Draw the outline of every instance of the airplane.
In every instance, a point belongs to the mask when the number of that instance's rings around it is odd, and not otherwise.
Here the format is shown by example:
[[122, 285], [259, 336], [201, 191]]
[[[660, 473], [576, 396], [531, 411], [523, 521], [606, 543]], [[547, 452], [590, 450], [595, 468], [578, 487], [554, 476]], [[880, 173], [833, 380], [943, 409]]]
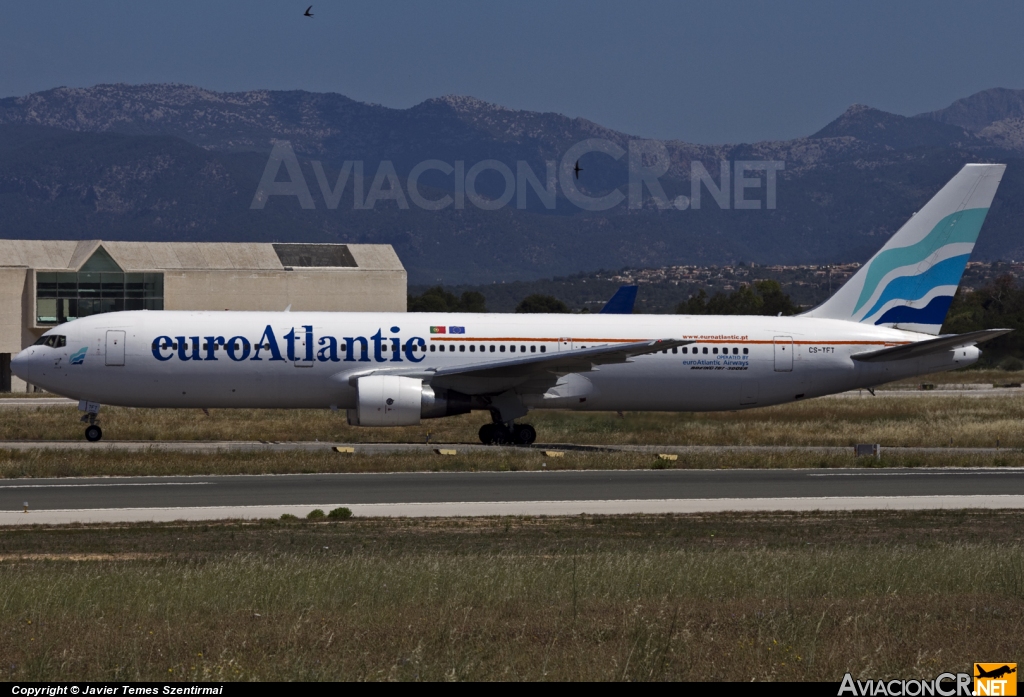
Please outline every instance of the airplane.
[[634, 285], [625, 285], [620, 287], [612, 297], [602, 308], [599, 312], [601, 314], [632, 314], [634, 307], [638, 291], [638, 286]]
[[1016, 672], [1016, 668], [1012, 668], [1008, 665], [1004, 665], [990, 671], [986, 671], [976, 664], [977, 673], [976, 678], [992, 678], [996, 679], [1001, 678], [1006, 675], [1011, 674]]
[[532, 425], [516, 422], [537, 408], [589, 411], [698, 411], [735, 410], [793, 402], [974, 364], [981, 354], [977, 345], [1011, 331], [995, 329], [941, 336], [940, 329], [1006, 166], [968, 163], [825, 303], [794, 317], [601, 314], [534, 314], [133, 311], [93, 315], [56, 326], [12, 359], [12, 371], [29, 383], [78, 401], [89, 442], [103, 437], [97, 421], [101, 405], [147, 408], [261, 408], [346, 410], [349, 424], [364, 427], [393, 427], [480, 410], [490, 411], [491, 421], [479, 429], [482, 443], [530, 445], [538, 437]]

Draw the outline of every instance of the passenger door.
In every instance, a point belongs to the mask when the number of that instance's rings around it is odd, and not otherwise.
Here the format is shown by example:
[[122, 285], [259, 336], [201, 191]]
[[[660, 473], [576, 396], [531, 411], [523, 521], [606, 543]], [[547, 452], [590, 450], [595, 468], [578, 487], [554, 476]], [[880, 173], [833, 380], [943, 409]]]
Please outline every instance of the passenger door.
[[793, 369], [793, 361], [794, 347], [792, 337], [782, 336], [780, 337], [774, 337], [774, 368], [776, 372], [791, 372]]
[[117, 330], [107, 330], [106, 336], [105, 364], [108, 366], [125, 366], [125, 331]]

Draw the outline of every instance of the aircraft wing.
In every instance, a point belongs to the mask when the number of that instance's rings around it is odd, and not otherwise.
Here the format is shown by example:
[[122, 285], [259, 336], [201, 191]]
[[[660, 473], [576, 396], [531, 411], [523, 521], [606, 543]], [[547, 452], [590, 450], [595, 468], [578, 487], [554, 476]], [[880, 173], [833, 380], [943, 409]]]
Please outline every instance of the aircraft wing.
[[548, 353], [512, 356], [488, 362], [438, 368], [383, 368], [357, 372], [347, 376], [350, 383], [361, 377], [373, 374], [397, 375], [420, 378], [432, 385], [457, 389], [468, 394], [479, 394], [499, 392], [527, 383], [546, 383], [545, 377], [553, 384], [557, 376], [590, 371], [601, 365], [627, 362], [637, 356], [655, 353], [695, 343], [693, 340], [661, 339], [599, 346]]
[[452, 375], [486, 377], [493, 377], [519, 373], [546, 372], [561, 374], [587, 371], [598, 365], [613, 363], [623, 363], [635, 356], [650, 354], [695, 343], [693, 340], [683, 340], [664, 339], [611, 345], [605, 345], [546, 354], [534, 354], [461, 367], [456, 366], [439, 369], [433, 375], [440, 377]]
[[1013, 329], [990, 329], [956, 335], [948, 335], [909, 344], [885, 348], [852, 355], [852, 359], [864, 362], [880, 362], [916, 358], [935, 353], [940, 353], [965, 346], [972, 346], [1005, 335]]

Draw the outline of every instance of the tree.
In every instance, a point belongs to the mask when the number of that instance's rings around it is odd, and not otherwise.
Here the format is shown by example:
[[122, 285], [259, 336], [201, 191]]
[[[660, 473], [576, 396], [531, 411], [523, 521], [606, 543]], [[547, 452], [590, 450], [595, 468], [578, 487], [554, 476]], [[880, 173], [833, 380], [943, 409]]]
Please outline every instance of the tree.
[[703, 289], [676, 307], [676, 314], [713, 315], [792, 315], [800, 311], [787, 294], [783, 293], [780, 284], [773, 280], [756, 281], [753, 286], [745, 285], [727, 295], [723, 293], [717, 293], [710, 298]]
[[988, 367], [999, 365], [1006, 368], [1016, 367], [1024, 356], [1024, 332], [1019, 331], [1024, 327], [1024, 289], [1018, 286], [1013, 276], [1006, 274], [999, 277], [984, 287], [968, 292], [958, 289], [947, 315], [942, 329], [943, 333], [953, 333], [957, 334], [992, 328], [1009, 328], [1018, 330], [981, 345], [982, 355], [978, 365]]
[[761, 311], [756, 314], [792, 316], [798, 313], [800, 308], [792, 302], [788, 294], [783, 293], [781, 285], [776, 280], [762, 280], [755, 283], [756, 290], [763, 301]]
[[569, 308], [565, 303], [553, 296], [541, 294], [533, 294], [523, 299], [517, 306], [515, 310], [516, 313], [569, 313]]
[[708, 295], [704, 289], [700, 289], [698, 292], [679, 305], [676, 309], [676, 314], [704, 315], [708, 313]]
[[475, 291], [465, 292], [459, 298], [441, 286], [437, 286], [429, 289], [419, 296], [409, 295], [407, 299], [407, 308], [409, 312], [463, 312], [482, 313], [487, 312], [485, 298], [481, 293]]
[[485, 297], [480, 292], [474, 291], [470, 291], [462, 293], [459, 304], [461, 312], [482, 313], [487, 313]]

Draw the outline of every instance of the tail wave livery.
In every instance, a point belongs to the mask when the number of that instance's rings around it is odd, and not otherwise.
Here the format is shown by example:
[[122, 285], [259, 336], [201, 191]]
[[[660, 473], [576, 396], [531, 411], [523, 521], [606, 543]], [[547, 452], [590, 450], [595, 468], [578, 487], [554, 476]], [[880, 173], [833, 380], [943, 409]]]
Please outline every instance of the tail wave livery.
[[89, 441], [102, 438], [96, 419], [101, 404], [156, 408], [346, 408], [350, 424], [369, 427], [413, 425], [428, 419], [487, 409], [493, 420], [479, 431], [483, 443], [533, 443], [537, 433], [530, 425], [515, 423], [533, 409], [697, 411], [741, 409], [801, 400], [973, 364], [980, 354], [977, 344], [1010, 331], [997, 329], [952, 336], [937, 336], [1006, 166], [968, 164], [826, 303], [797, 317], [599, 314], [587, 315], [135, 311], [104, 314], [79, 319], [52, 329], [11, 361], [14, 373], [34, 385], [80, 400]]

